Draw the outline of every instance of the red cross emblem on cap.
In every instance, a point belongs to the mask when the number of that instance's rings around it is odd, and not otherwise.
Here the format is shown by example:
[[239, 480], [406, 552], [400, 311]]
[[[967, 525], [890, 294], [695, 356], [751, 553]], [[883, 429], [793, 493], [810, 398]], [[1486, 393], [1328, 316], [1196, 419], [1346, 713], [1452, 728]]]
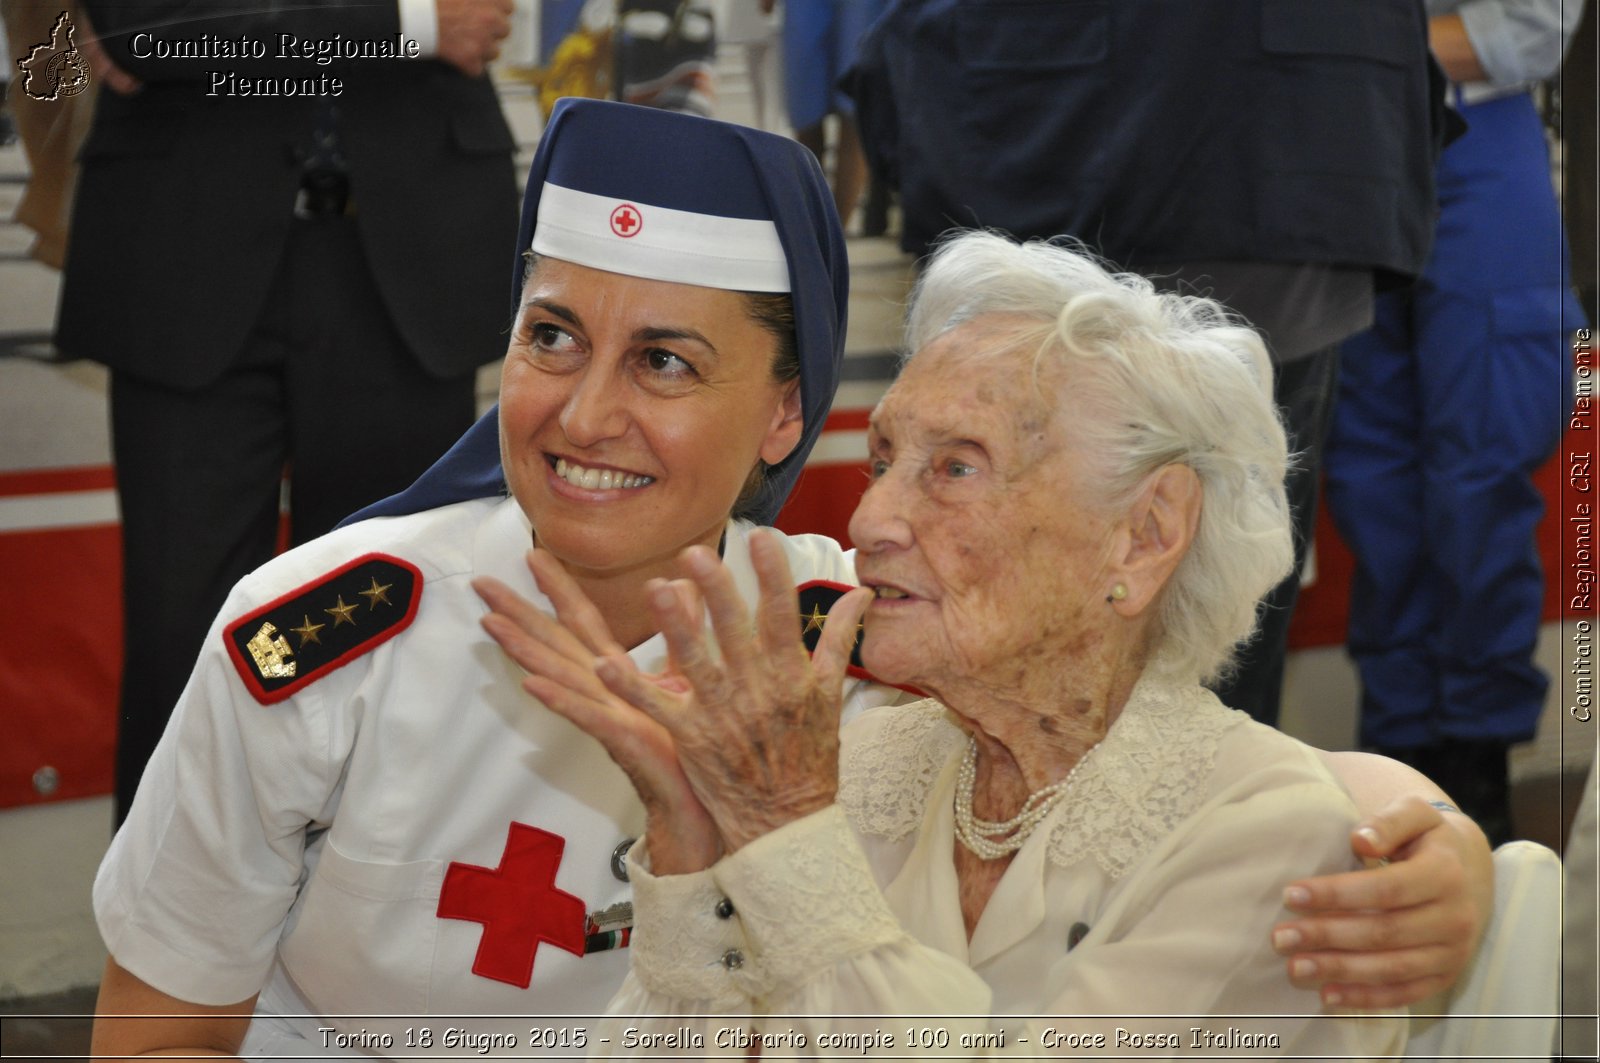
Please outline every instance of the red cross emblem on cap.
[[610, 216], [610, 223], [612, 231], [620, 237], [630, 238], [638, 234], [642, 227], [642, 218], [637, 208], [631, 204], [624, 203], [613, 210]]

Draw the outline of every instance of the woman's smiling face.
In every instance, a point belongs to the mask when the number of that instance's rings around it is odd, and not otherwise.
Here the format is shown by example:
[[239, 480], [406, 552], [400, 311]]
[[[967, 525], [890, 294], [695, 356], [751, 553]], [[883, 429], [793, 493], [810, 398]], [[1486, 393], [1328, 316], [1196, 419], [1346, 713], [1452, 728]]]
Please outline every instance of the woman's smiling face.
[[502, 463], [510, 490], [533, 525], [538, 542], [572, 569], [601, 575], [667, 563], [688, 544], [715, 544], [757, 459], [775, 464], [792, 450], [801, 433], [798, 385], [773, 380], [776, 338], [751, 316], [746, 297], [736, 292], [616, 274], [544, 257], [530, 271], [502, 375], [500, 409]]

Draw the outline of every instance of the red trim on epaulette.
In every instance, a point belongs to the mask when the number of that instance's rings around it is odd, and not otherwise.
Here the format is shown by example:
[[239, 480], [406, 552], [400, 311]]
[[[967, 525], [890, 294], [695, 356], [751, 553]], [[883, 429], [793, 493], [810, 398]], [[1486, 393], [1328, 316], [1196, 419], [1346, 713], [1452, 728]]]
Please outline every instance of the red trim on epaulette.
[[851, 664], [846, 667], [847, 675], [879, 685], [898, 689], [920, 699], [930, 697], [927, 693], [909, 684], [891, 683], [876, 676], [861, 666]]
[[796, 594], [815, 587], [825, 587], [841, 591], [843, 593], [857, 588], [860, 584], [847, 583], [824, 579], [812, 579], [796, 585]]
[[[929, 696], [923, 691], [908, 684], [891, 683], [878, 677], [862, 666], [851, 663], [846, 666], [846, 673], [852, 677], [901, 690], [920, 698]], [[823, 587], [846, 593], [861, 585], [823, 579], [813, 579], [795, 586], [797, 595], [805, 590], [817, 587]]]
[[[223, 631], [224, 643], [240, 677], [254, 698], [262, 704], [271, 705], [287, 699], [314, 681], [364, 655], [405, 630], [416, 617], [424, 583], [421, 571], [409, 562], [389, 554], [374, 552], [360, 556], [319, 578], [308, 582], [229, 624]], [[269, 691], [261, 683], [234, 636], [242, 628], [349, 572], [373, 561], [381, 561], [408, 570], [414, 577], [413, 589], [404, 613], [367, 639], [290, 683]]]

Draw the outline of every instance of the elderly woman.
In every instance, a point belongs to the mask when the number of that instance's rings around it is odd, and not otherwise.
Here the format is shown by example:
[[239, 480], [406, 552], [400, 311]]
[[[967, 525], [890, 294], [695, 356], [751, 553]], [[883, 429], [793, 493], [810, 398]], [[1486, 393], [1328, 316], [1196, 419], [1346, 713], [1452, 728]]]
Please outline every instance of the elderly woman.
[[[912, 299], [908, 346], [915, 352], [871, 419], [872, 481], [850, 525], [861, 584], [837, 602], [813, 659], [795, 638], [793, 584], [775, 540], [751, 543], [763, 598], [753, 621], [713, 551], [694, 547], [682, 559], [691, 581], [652, 584], [650, 604], [674, 658], [673, 674], [650, 678], [601, 638], [586, 659], [582, 637], [509, 609], [484, 625], [530, 672], [526, 688], [604, 743], [637, 785], [648, 812], [647, 844], [629, 854], [637, 915], [631, 978], [611, 1006], [616, 1014], [686, 1017], [616, 1023], [606, 1048], [729, 1048], [728, 1027], [775, 1048], [824, 1050], [852, 1014], [945, 1016], [926, 1042], [895, 1026], [883, 1050], [1088, 1046], [1166, 1052], [1230, 1046], [1357, 1059], [1400, 1050], [1405, 1024], [1390, 1015], [1317, 1021], [1318, 997], [1289, 985], [1268, 938], [1296, 876], [1349, 868], [1354, 806], [1313, 749], [1223, 707], [1204, 687], [1253, 628], [1256, 600], [1291, 564], [1283, 433], [1270, 399], [1270, 367], [1260, 339], [1208, 301], [1156, 294], [1142, 279], [1112, 276], [1072, 249], [968, 233], [937, 252]], [[839, 682], [863, 613], [862, 662], [879, 677], [927, 691], [929, 700], [868, 711], [837, 736]], [[551, 572], [563, 617], [583, 617], [578, 591]], [[1182, 1016], [1284, 1016], [1277, 1019], [1196, 1027]], [[720, 652], [708, 648], [697, 597], [707, 604]], [[1063, 1019], [1134, 1013], [1179, 1018]]]

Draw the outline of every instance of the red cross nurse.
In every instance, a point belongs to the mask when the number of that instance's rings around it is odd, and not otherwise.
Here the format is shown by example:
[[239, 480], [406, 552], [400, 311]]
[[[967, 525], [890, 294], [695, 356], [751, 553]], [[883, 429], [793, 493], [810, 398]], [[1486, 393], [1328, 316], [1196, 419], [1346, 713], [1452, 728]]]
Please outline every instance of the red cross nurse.
[[[644, 825], [636, 797], [599, 745], [519, 692], [520, 675], [477, 625], [486, 610], [469, 583], [490, 574], [547, 609], [524, 558], [535, 539], [590, 593], [643, 669], [661, 669], [666, 655], [643, 603], [644, 584], [689, 544], [714, 546], [755, 585], [745, 539], [776, 513], [821, 426], [838, 378], [847, 290], [844, 247], [827, 189], [810, 155], [787, 139], [699, 118], [592, 101], [569, 101], [553, 114], [532, 169], [517, 260], [516, 308], [503, 379], [493, 490], [406, 516], [360, 521], [275, 559], [235, 587], [97, 880], [95, 910], [111, 956], [100, 1011], [210, 1016], [160, 1021], [99, 1020], [96, 1050], [119, 1054], [184, 1047], [250, 1055], [421, 1051], [413, 1021], [324, 1016], [578, 1014], [600, 1007], [625, 975], [629, 891], [619, 853]], [[852, 581], [850, 562], [831, 539], [788, 537], [790, 563], [815, 580]], [[863, 701], [884, 700], [884, 690], [857, 681]]]

